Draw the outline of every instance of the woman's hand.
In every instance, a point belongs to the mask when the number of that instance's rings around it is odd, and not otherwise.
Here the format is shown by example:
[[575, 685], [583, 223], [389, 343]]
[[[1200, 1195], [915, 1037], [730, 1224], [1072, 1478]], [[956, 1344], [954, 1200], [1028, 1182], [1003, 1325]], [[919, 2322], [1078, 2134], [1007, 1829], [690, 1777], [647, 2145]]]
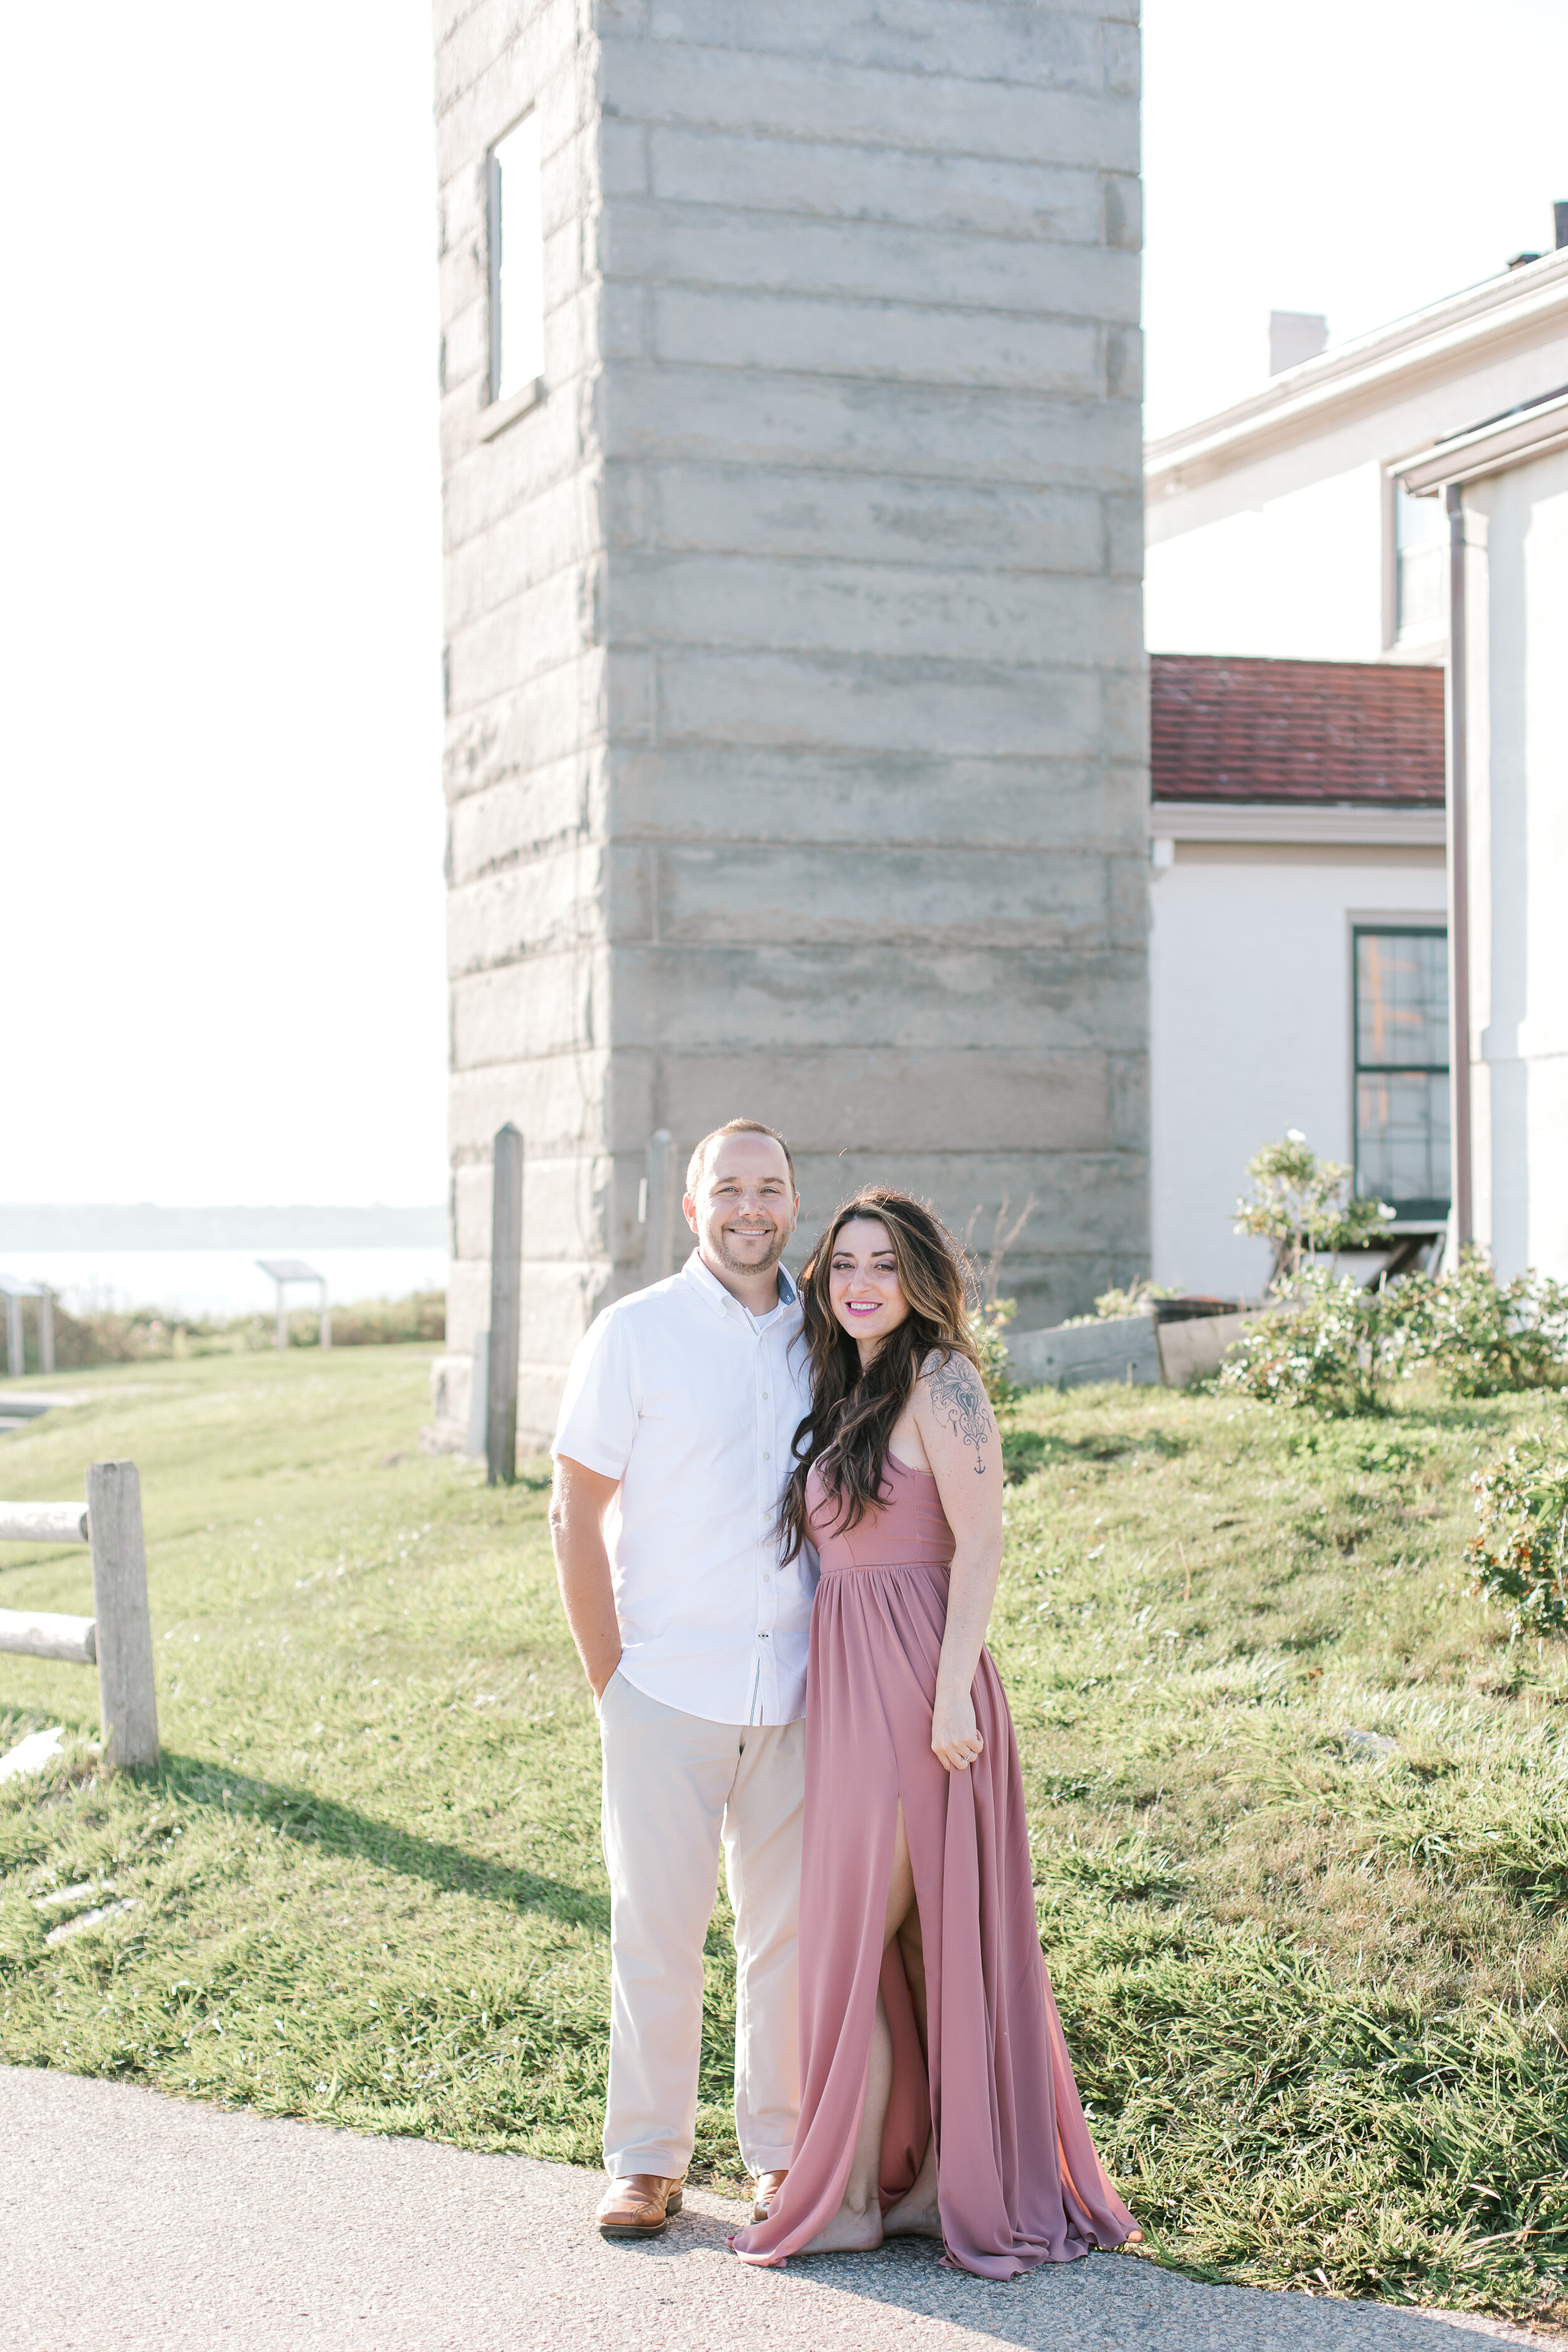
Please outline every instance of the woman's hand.
[[932, 1751], [948, 1772], [966, 1769], [978, 1759], [984, 1744], [978, 1730], [972, 1696], [968, 1691], [948, 1697], [939, 1690], [933, 1713], [931, 1744]]

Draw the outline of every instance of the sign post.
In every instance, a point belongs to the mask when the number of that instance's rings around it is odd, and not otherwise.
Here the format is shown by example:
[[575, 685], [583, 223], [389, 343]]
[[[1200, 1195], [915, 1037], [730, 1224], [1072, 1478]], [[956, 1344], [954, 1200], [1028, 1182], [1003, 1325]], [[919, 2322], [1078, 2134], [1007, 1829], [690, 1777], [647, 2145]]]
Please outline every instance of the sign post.
[[492, 1163], [493, 1179], [486, 1447], [488, 1485], [510, 1484], [515, 1481], [519, 1365], [521, 1340], [523, 1139], [517, 1128], [509, 1121], [494, 1136]]

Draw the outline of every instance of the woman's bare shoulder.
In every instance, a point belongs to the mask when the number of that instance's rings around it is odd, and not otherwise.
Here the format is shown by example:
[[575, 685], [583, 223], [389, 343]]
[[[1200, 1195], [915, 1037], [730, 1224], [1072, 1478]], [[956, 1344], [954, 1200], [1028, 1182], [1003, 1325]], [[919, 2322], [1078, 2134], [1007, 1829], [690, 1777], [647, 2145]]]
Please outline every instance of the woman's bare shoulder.
[[915, 1394], [917, 1411], [922, 1408], [937, 1424], [947, 1427], [964, 1443], [973, 1444], [982, 1431], [982, 1444], [995, 1431], [994, 1418], [980, 1374], [969, 1359], [954, 1350], [934, 1349], [928, 1354], [917, 1380]]

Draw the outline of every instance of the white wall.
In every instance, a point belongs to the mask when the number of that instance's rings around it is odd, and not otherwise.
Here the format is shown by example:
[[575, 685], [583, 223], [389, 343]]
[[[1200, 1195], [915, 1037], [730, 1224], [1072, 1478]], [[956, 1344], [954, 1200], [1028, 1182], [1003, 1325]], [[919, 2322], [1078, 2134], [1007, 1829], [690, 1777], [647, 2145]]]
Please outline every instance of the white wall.
[[1500, 1273], [1511, 1276], [1531, 1265], [1563, 1280], [1568, 1271], [1568, 452], [1556, 452], [1467, 488], [1466, 504], [1484, 524], [1486, 560], [1471, 569], [1471, 595], [1489, 583], [1489, 612], [1478, 616], [1482, 677], [1471, 724], [1487, 737], [1472, 748], [1472, 896], [1482, 894], [1474, 936], [1472, 1025], [1479, 1031], [1478, 1237], [1489, 1243]]
[[1299, 1127], [1317, 1151], [1342, 1161], [1352, 1158], [1352, 924], [1381, 916], [1445, 919], [1446, 888], [1442, 850], [1384, 851], [1177, 843], [1173, 866], [1152, 873], [1151, 946], [1154, 1277], [1206, 1292], [1257, 1294], [1268, 1279], [1268, 1245], [1233, 1235], [1234, 1202], [1246, 1187], [1246, 1162], [1260, 1145]]

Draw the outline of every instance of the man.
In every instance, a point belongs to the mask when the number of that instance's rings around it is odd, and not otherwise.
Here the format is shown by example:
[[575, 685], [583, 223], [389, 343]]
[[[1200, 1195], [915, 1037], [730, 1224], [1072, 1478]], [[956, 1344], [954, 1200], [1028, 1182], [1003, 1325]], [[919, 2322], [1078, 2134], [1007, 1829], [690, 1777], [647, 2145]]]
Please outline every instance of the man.
[[612, 2023], [605, 2159], [611, 2179], [595, 2218], [605, 2238], [655, 2236], [678, 2210], [694, 2136], [702, 2010], [704, 1937], [714, 1901], [721, 1842], [735, 1920], [738, 1995], [734, 2106], [742, 2157], [756, 2179], [754, 2210], [763, 2219], [789, 2163], [799, 2104], [796, 1955], [804, 1770], [805, 1681], [815, 1561], [780, 1562], [775, 1515], [809, 1392], [799, 1304], [781, 1258], [800, 1213], [792, 1158], [782, 1138], [754, 1120], [735, 1120], [705, 1138], [690, 1159], [682, 1209], [699, 1244], [680, 1274], [619, 1301], [597, 1318], [574, 1354], [558, 1424], [551, 1521], [563, 1603], [599, 1712], [603, 1760], [603, 1836], [612, 1890]]

